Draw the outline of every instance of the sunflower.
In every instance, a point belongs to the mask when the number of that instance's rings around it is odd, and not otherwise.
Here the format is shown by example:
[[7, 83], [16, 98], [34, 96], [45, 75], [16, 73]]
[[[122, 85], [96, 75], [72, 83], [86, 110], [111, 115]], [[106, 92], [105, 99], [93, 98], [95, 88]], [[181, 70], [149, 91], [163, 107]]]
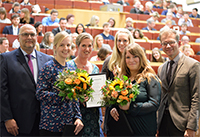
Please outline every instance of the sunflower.
[[123, 81], [121, 81], [118, 79], [114, 80], [109, 86], [109, 89], [114, 90], [115, 90], [116, 85], [117, 86], [120, 86], [120, 89], [124, 88], [123, 87]]
[[88, 84], [90, 80], [90, 77], [87, 77], [90, 75], [87, 73], [78, 73], [78, 79], [79, 79], [83, 82], [87, 83]]

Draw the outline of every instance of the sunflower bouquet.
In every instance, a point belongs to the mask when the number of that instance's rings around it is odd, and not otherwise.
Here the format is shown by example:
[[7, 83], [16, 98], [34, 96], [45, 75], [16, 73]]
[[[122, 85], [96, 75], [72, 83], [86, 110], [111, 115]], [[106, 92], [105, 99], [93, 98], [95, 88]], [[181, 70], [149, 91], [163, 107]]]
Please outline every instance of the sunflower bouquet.
[[130, 78], [129, 80], [127, 76], [123, 76], [123, 79], [121, 79], [117, 77], [115, 77], [114, 81], [108, 80], [106, 80], [106, 85], [104, 85], [101, 89], [101, 90], [103, 93], [103, 101], [101, 102], [102, 106], [114, 105], [120, 105], [122, 106], [127, 104], [128, 102], [135, 101], [135, 99], [140, 92], [139, 91], [139, 85], [137, 84], [132, 84]]
[[59, 96], [63, 97], [62, 100], [63, 100], [67, 97], [72, 100], [73, 99], [77, 100], [78, 99], [82, 102], [84, 102], [85, 98], [86, 97], [90, 98], [88, 100], [93, 97], [91, 93], [95, 91], [91, 88], [93, 80], [91, 79], [90, 78], [88, 72], [84, 70], [76, 69], [75, 71], [65, 70], [62, 71], [64, 72], [59, 72], [59, 75], [57, 76], [57, 80], [54, 85], [56, 88], [60, 90], [59, 95]]

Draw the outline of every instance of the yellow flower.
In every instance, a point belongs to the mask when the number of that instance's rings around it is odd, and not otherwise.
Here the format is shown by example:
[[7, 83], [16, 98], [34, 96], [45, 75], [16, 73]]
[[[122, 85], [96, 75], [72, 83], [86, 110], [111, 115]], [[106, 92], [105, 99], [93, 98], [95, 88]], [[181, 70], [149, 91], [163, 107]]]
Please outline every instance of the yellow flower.
[[87, 73], [78, 73], [78, 79], [79, 79], [83, 82], [87, 83], [88, 84], [90, 80], [90, 77], [87, 77], [90, 75]]
[[118, 79], [114, 80], [109, 86], [109, 89], [114, 90], [116, 89], [114, 88], [118, 85], [121, 87], [119, 88], [123, 88], [123, 81], [121, 81]]

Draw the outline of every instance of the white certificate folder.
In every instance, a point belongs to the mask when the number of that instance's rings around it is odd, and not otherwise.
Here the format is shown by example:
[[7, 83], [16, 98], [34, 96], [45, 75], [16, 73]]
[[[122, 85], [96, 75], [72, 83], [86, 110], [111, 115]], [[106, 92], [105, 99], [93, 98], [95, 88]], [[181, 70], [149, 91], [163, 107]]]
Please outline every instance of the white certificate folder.
[[101, 103], [99, 102], [103, 101], [102, 99], [103, 95], [101, 89], [104, 84], [105, 86], [106, 78], [106, 74], [104, 73], [100, 73], [96, 74], [91, 74], [89, 75], [93, 81], [92, 87], [94, 90], [93, 94], [92, 92], [93, 97], [94, 98], [92, 98], [88, 101], [86, 103], [87, 108], [96, 107], [100, 107], [101, 105]]

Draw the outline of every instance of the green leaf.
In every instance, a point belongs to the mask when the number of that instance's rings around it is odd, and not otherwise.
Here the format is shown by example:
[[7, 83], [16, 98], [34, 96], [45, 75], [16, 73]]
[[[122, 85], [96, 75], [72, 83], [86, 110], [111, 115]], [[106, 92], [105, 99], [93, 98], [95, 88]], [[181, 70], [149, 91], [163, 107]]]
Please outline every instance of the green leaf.
[[123, 76], [124, 81], [128, 80], [128, 77], [124, 75]]

